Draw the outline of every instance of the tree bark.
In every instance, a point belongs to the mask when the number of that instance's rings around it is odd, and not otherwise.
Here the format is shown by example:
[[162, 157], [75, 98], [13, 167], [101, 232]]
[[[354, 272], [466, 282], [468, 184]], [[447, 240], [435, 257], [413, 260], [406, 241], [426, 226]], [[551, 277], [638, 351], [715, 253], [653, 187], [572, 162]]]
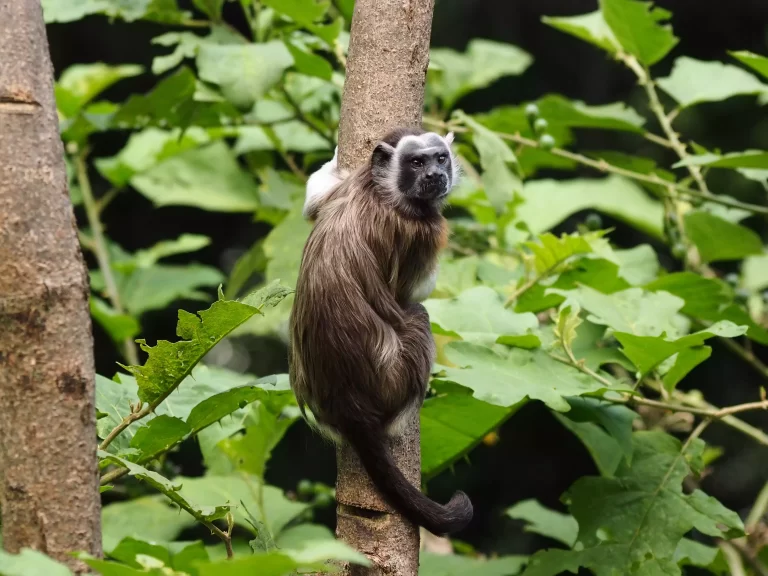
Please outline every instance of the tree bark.
[[[342, 100], [339, 134], [339, 164], [342, 169], [351, 170], [369, 158], [376, 141], [391, 129], [400, 126], [421, 126], [434, 0], [356, 0], [353, 16], [346, 76]], [[351, 447], [345, 444], [337, 450], [338, 473], [337, 480], [337, 536], [365, 554], [373, 561], [375, 567], [367, 569], [352, 565], [345, 567], [345, 574], [359, 576], [387, 575], [414, 576], [418, 575], [419, 529], [392, 510], [374, 487]], [[399, 467], [414, 485], [420, 486], [420, 453], [419, 420], [417, 415], [410, 424], [404, 437], [392, 443], [391, 448]]]
[[40, 0], [0, 0], [0, 480], [0, 507], [2, 511], [3, 546], [13, 554], [24, 547], [34, 548], [66, 563], [78, 573], [86, 572], [86, 565], [69, 557], [68, 552], [80, 550], [101, 555], [101, 526], [95, 434], [94, 382], [95, 376], [87, 275], [77, 238], [75, 221], [69, 197], [53, 92], [53, 74]]

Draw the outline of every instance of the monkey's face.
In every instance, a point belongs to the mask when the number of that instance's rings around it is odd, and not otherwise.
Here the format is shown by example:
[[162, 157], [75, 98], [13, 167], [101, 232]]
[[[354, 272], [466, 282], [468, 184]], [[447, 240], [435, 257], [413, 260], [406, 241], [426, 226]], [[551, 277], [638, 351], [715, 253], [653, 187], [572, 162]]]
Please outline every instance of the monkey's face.
[[425, 147], [419, 146], [415, 143], [407, 143], [398, 158], [399, 163], [398, 172], [398, 189], [407, 197], [424, 201], [440, 201], [449, 193], [451, 174], [451, 158], [449, 152], [444, 145]]

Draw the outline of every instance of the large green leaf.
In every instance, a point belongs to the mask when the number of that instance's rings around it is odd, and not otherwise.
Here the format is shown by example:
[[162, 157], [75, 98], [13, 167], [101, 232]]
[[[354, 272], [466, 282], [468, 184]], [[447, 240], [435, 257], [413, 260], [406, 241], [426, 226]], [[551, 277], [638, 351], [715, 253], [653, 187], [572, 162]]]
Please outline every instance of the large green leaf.
[[768, 288], [768, 252], [763, 255], [746, 257], [742, 265], [742, 283], [747, 290], [758, 291]]
[[242, 170], [225, 143], [218, 141], [203, 147], [186, 151], [172, 157], [133, 177], [130, 182], [136, 189], [159, 206], [170, 205], [182, 205], [199, 207], [211, 211], [234, 212], [251, 212], [258, 208], [258, 188], [252, 177]]
[[549, 127], [556, 126], [565, 126], [571, 128], [586, 128], [603, 129], [636, 132], [641, 132], [645, 119], [633, 109], [622, 102], [618, 102], [604, 105], [591, 106], [579, 101], [571, 101], [559, 95], [552, 94], [539, 99], [536, 103], [539, 109], [539, 116], [547, 120]]
[[239, 556], [233, 559], [225, 559], [207, 564], [198, 564], [197, 569], [197, 576], [251, 576], [255, 574], [262, 576], [283, 576], [287, 574], [313, 572], [327, 572], [329, 567], [327, 561], [341, 561], [370, 567], [370, 561], [364, 555], [338, 540], [324, 540], [305, 542], [302, 548], [293, 550], [283, 549], [246, 556]]
[[186, 17], [189, 13], [179, 11], [175, 0], [43, 0], [42, 4], [46, 23], [64, 23], [79, 20], [89, 15], [96, 14], [102, 14], [112, 18], [120, 18], [130, 22], [139, 19], [146, 19], [170, 24], [179, 22]]
[[506, 515], [514, 519], [526, 521], [525, 530], [542, 535], [562, 543], [569, 547], [573, 546], [578, 535], [578, 524], [572, 516], [546, 508], [536, 500], [530, 499], [519, 502], [505, 511]]
[[47, 576], [72, 576], [72, 572], [64, 565], [57, 562], [48, 556], [39, 551], [28, 548], [22, 548], [18, 554], [10, 554], [0, 549], [0, 573], [3, 576], [36, 576], [44, 574]]
[[730, 260], [740, 260], [747, 256], [761, 254], [763, 253], [763, 245], [760, 236], [750, 229], [738, 224], [731, 222], [705, 211], [697, 210], [686, 213], [685, 218], [685, 227], [687, 235], [696, 246], [703, 261], [708, 262]]
[[761, 74], [763, 77], [768, 78], [768, 57], [760, 55], [747, 51], [734, 51], [729, 54], [741, 62]]
[[482, 180], [486, 195], [493, 206], [499, 211], [512, 199], [514, 194], [520, 191], [523, 185], [520, 179], [511, 172], [508, 163], [517, 163], [516, 157], [507, 144], [495, 133], [465, 114], [460, 112], [456, 114], [472, 131], [474, 144], [478, 151], [483, 172]]
[[535, 315], [531, 313], [517, 314], [505, 308], [499, 294], [489, 287], [478, 286], [461, 293], [457, 298], [427, 300], [424, 304], [427, 309], [435, 333], [461, 338], [466, 341], [490, 346], [501, 336], [528, 336], [534, 346], [539, 344], [538, 339], [533, 333], [538, 327], [538, 321]]
[[262, 302], [258, 307], [236, 301], [218, 300], [207, 310], [202, 311], [197, 315], [180, 310], [177, 334], [183, 340], [173, 343], [161, 339], [154, 348], [141, 341], [141, 347], [149, 356], [144, 365], [128, 367], [129, 372], [136, 376], [139, 389], [138, 396], [144, 402], [154, 406], [167, 397], [191, 371], [204, 355], [223, 338], [238, 326], [256, 314], [261, 314], [261, 308], [265, 305], [273, 306], [287, 295], [288, 291], [279, 285], [272, 283], [261, 291], [262, 295], [273, 295], [274, 299]]
[[[287, 121], [273, 124], [268, 128], [259, 126], [243, 126], [238, 129], [238, 139], [235, 144], [234, 150], [237, 155], [255, 151], [273, 151], [279, 148], [289, 151], [303, 153], [323, 151], [331, 148], [328, 141], [320, 136], [303, 122], [291, 119]], [[267, 131], [271, 131], [271, 138]]]
[[531, 351], [515, 348], [493, 350], [483, 346], [466, 342], [452, 342], [443, 349], [446, 357], [457, 368], [445, 367], [436, 379], [451, 381], [471, 389], [475, 398], [499, 406], [510, 407], [526, 399], [541, 400], [554, 410], [564, 412], [569, 410], [570, 406], [564, 397], [586, 395], [600, 395], [606, 390], [606, 386], [574, 368], [556, 361], [541, 349]]
[[572, 17], [542, 17], [543, 22], [553, 27], [599, 47], [611, 54], [615, 54], [618, 50], [620, 46], [613, 32], [605, 20], [601, 9], [597, 11]]
[[637, 432], [634, 436], [634, 458], [631, 466], [623, 465], [614, 479], [589, 477], [580, 478], [568, 491], [569, 507], [579, 526], [578, 545], [572, 550], [547, 550], [535, 554], [524, 572], [524, 576], [554, 576], [566, 571], [576, 573], [580, 567], [588, 568], [598, 576], [631, 575], [681, 574], [675, 558], [676, 549], [685, 534], [693, 529], [714, 537], [733, 537], [743, 533], [743, 525], [737, 514], [726, 509], [714, 499], [697, 490], [690, 494], [683, 493], [682, 482], [693, 470], [700, 470], [703, 442], [696, 440], [687, 454], [681, 454], [681, 444], [677, 439], [661, 432]]
[[165, 415], [160, 415], [150, 420], [146, 425], [138, 428], [130, 443], [131, 447], [139, 452], [136, 461], [146, 462], [155, 458], [169, 449], [190, 433], [191, 429], [189, 425], [181, 419]]
[[287, 16], [296, 22], [304, 26], [311, 26], [315, 23], [323, 18], [329, 8], [330, 2], [327, 0], [262, 0], [264, 5], [272, 8], [276, 11]]
[[662, 8], [654, 7], [651, 2], [642, 2], [634, 0], [600, 0], [600, 7], [605, 20], [613, 32], [616, 39], [626, 52], [635, 56], [644, 65], [651, 66], [663, 58], [677, 44], [678, 40], [674, 35], [670, 26], [659, 23], [670, 18], [671, 14]]
[[576, 289], [568, 291], [552, 290], [566, 297], [566, 302], [571, 301], [577, 303], [580, 308], [589, 312], [588, 320], [594, 323], [606, 326], [615, 331], [644, 336], [657, 336], [664, 332], [671, 336], [677, 336], [685, 329], [678, 314], [684, 304], [683, 300], [666, 292], [648, 293], [639, 288], [632, 288], [611, 294], [604, 294], [585, 285]]
[[55, 93], [57, 109], [66, 117], [74, 116], [89, 102], [99, 94], [120, 80], [140, 75], [144, 70], [140, 65], [128, 64], [113, 66], [102, 63], [93, 63], [91, 64], [79, 64], [71, 66], [62, 73], [55, 87]]
[[680, 566], [694, 566], [705, 569], [714, 574], [719, 575], [730, 574], [730, 569], [721, 548], [713, 546], [708, 546], [687, 538], [683, 538], [678, 545], [674, 558]]
[[768, 85], [762, 83], [752, 75], [737, 67], [715, 61], [702, 61], [681, 55], [675, 62], [670, 76], [656, 80], [658, 85], [678, 102], [681, 107], [688, 107], [699, 103], [720, 101], [739, 95], [745, 95], [764, 94], [768, 93]]
[[579, 211], [591, 208], [612, 216], [640, 230], [657, 238], [662, 238], [663, 209], [661, 204], [649, 198], [643, 189], [626, 179], [616, 176], [611, 176], [603, 179], [535, 180], [526, 182], [521, 194], [524, 203], [516, 207], [517, 220], [525, 222], [533, 233], [539, 233], [549, 230]]
[[174, 540], [184, 529], [194, 525], [195, 521], [192, 517], [186, 514], [180, 514], [178, 508], [171, 506], [162, 495], [153, 495], [108, 504], [102, 508], [102, 528], [104, 549], [108, 552], [114, 549], [124, 538], [129, 537], [157, 542], [170, 541]]
[[490, 432], [497, 428], [516, 411], [517, 407], [505, 408], [477, 400], [468, 389], [448, 382], [435, 382], [436, 395], [425, 400], [420, 413], [421, 431], [421, 470], [423, 479], [428, 480], [435, 476], [471, 451]]
[[103, 300], [91, 294], [89, 300], [91, 315], [107, 332], [114, 342], [120, 343], [127, 339], [133, 339], [140, 331], [140, 326], [138, 320], [129, 314], [120, 314], [112, 307]]
[[511, 555], [488, 559], [476, 558], [451, 554], [447, 555], [425, 552], [421, 552], [419, 556], [419, 576], [513, 576], [519, 573], [525, 564], [528, 557]]
[[[258, 499], [259, 490], [263, 490], [264, 511], [263, 516], [272, 535], [276, 537], [286, 525], [307, 509], [308, 504], [289, 500], [278, 487], [266, 485], [261, 486], [258, 478], [244, 474], [239, 475], [217, 476], [211, 475], [195, 478], [176, 478], [177, 482], [183, 485], [182, 492], [197, 503], [210, 504], [225, 501], [233, 504], [232, 512], [238, 525], [252, 532], [253, 528], [249, 521], [248, 511], [258, 518], [261, 514]], [[239, 504], [245, 504], [245, 508]]]
[[730, 338], [741, 336], [746, 332], [746, 327], [736, 325], [727, 321], [722, 321], [698, 332], [677, 338], [666, 338], [662, 335], [658, 336], [645, 336], [616, 331], [614, 335], [622, 345], [622, 351], [633, 363], [641, 374], [645, 375], [656, 368], [668, 358], [687, 349], [703, 346], [705, 341], [716, 336]]
[[444, 108], [450, 110], [458, 100], [468, 93], [488, 86], [501, 77], [521, 74], [532, 64], [532, 58], [527, 52], [515, 46], [483, 39], [473, 39], [468, 43], [465, 53], [460, 53], [448, 48], [435, 48], [430, 51], [430, 60], [439, 72], [433, 82], [429, 83], [429, 90], [442, 100]]
[[182, 483], [172, 481], [155, 472], [106, 452], [99, 450], [99, 458], [127, 469], [129, 474], [140, 480], [145, 481], [164, 495], [181, 509], [187, 512], [196, 520], [202, 522], [208, 522], [224, 517], [230, 509], [229, 505], [218, 504], [209, 506], [203, 506], [192, 504], [181, 492]]
[[694, 155], [688, 157], [676, 163], [673, 167], [691, 166], [693, 165], [726, 168], [739, 168], [762, 169], [768, 170], [768, 152], [757, 150], [749, 151], [731, 153], [723, 155], [712, 154]]
[[198, 48], [197, 63], [200, 79], [219, 85], [225, 97], [237, 107], [244, 110], [252, 108], [255, 100], [261, 97], [280, 80], [285, 70], [294, 64], [293, 58], [283, 42], [277, 40], [256, 44], [203, 44]]

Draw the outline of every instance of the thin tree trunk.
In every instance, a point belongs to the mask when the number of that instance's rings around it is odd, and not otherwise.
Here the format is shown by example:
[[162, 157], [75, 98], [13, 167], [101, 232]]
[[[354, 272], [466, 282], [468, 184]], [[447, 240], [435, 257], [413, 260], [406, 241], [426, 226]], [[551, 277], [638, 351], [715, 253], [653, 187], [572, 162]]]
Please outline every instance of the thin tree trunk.
[[[339, 162], [342, 169], [353, 169], [368, 158], [378, 138], [396, 126], [421, 126], [434, 0], [357, 0], [354, 7], [346, 78], [342, 100], [339, 136]], [[345, 569], [348, 575], [381, 575], [416, 576], [418, 572], [419, 529], [392, 510], [376, 490], [351, 447], [345, 444], [337, 451], [338, 471], [336, 497], [338, 502], [337, 517], [337, 536], [367, 555], [376, 564], [371, 570], [348, 565]], [[392, 443], [391, 448], [399, 467], [414, 485], [420, 486], [420, 456], [419, 419], [415, 416], [402, 440]]]
[[74, 218], [67, 190], [63, 152], [53, 94], [53, 74], [40, 0], [0, 0], [0, 480], [0, 506], [2, 510], [3, 547], [14, 553], [26, 546], [42, 551], [83, 573], [86, 566], [68, 556], [69, 551], [82, 550], [98, 556], [101, 552], [101, 530], [95, 434], [94, 367], [87, 273], [78, 243]]

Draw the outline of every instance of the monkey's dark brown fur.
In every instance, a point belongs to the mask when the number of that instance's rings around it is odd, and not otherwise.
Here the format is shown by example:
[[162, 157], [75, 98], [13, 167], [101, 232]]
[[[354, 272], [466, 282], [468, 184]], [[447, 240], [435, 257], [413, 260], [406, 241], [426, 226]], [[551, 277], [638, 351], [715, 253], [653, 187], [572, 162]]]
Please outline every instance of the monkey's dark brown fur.
[[[407, 198], [378, 184], [371, 173], [387, 161], [373, 153], [372, 160], [345, 179], [313, 213], [316, 223], [305, 246], [290, 323], [291, 337], [290, 380], [302, 411], [308, 406], [319, 424], [345, 438], [355, 448], [372, 480], [391, 505], [412, 521], [439, 535], [463, 529], [472, 517], [472, 505], [464, 493], [458, 491], [446, 506], [437, 504], [411, 485], [396, 467], [387, 447], [387, 430], [398, 417], [421, 408], [435, 351], [429, 319], [423, 305], [408, 301], [414, 287], [435, 267], [439, 250], [446, 243], [447, 227], [438, 203]], [[422, 134], [419, 130], [400, 129], [382, 139], [393, 147], [406, 134]]]

